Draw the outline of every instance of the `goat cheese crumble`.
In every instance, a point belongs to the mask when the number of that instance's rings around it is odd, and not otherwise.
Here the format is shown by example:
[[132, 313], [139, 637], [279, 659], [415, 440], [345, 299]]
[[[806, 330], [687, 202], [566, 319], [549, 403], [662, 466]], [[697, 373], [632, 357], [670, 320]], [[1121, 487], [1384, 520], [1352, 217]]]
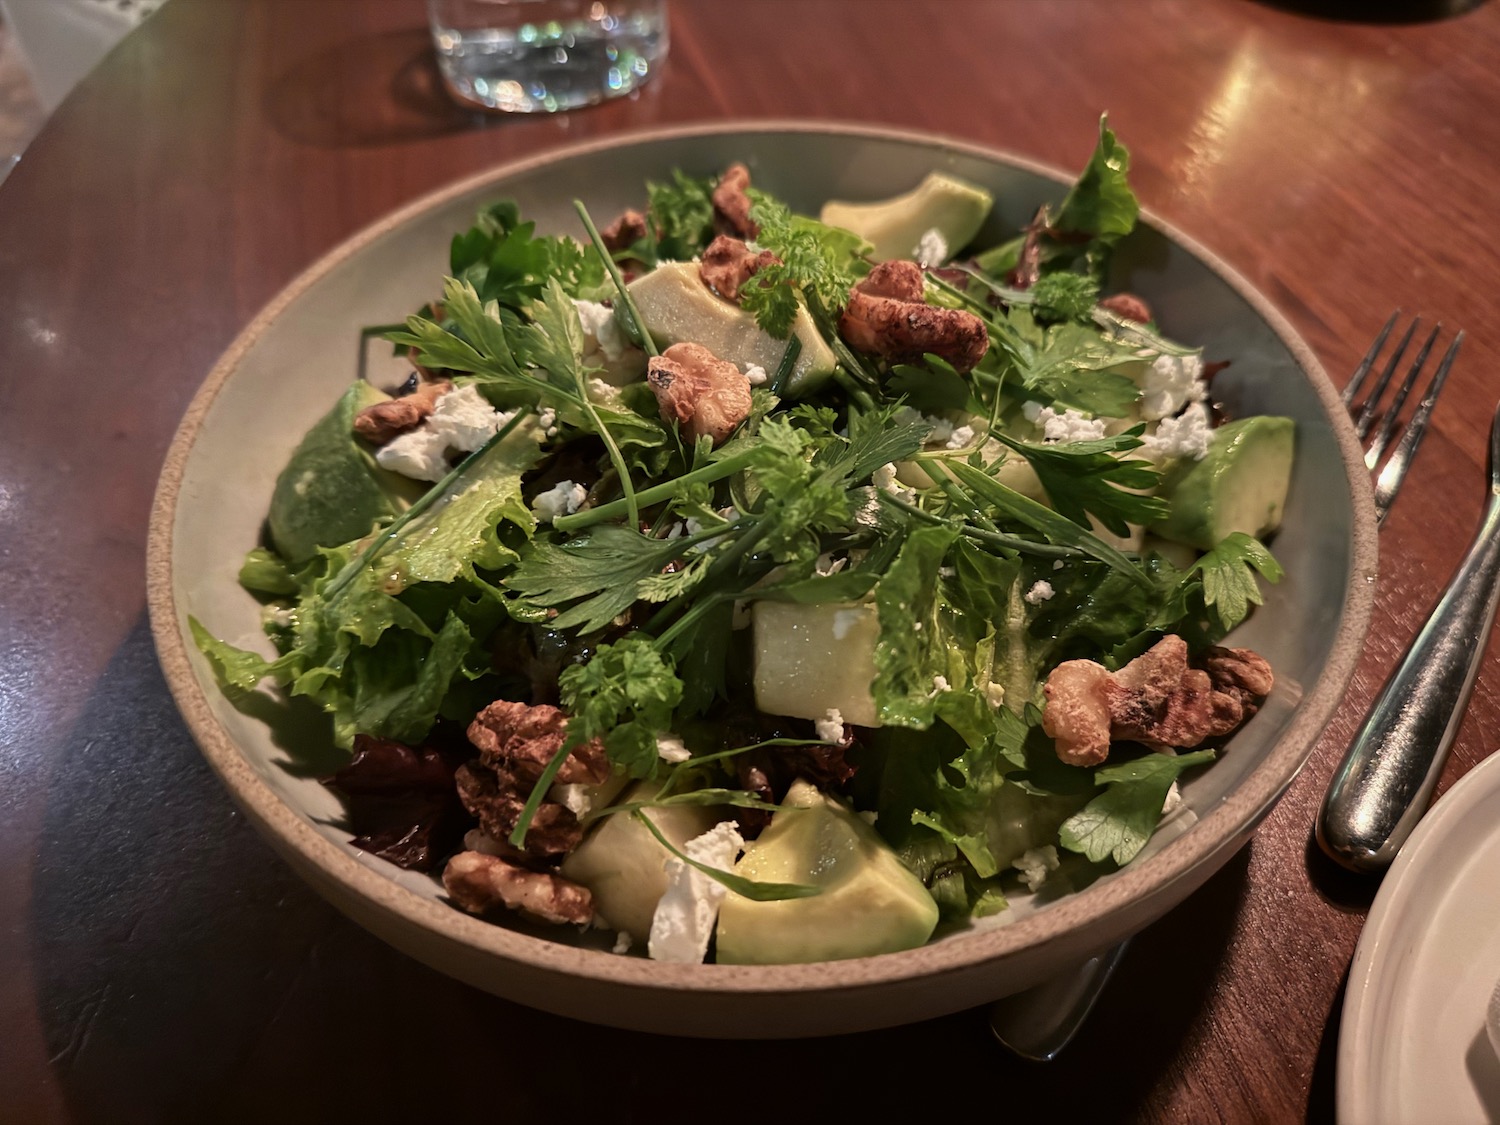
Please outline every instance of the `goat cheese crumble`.
[[764, 385], [770, 377], [762, 366], [755, 364], [750, 364], [745, 367], [744, 373], [749, 383], [752, 387]]
[[576, 513], [587, 498], [587, 490], [583, 485], [575, 484], [571, 479], [560, 482], [548, 490], [537, 495], [533, 500], [531, 506], [539, 521], [544, 524], [550, 524], [560, 516]]
[[601, 303], [587, 300], [575, 300], [574, 305], [578, 312], [584, 334], [596, 345], [596, 349], [585, 347], [585, 351], [598, 350], [609, 362], [618, 361], [624, 353], [626, 343], [611, 308]]
[[674, 735], [657, 737], [657, 751], [660, 759], [671, 764], [676, 764], [687, 760], [692, 755], [681, 738]]
[[818, 739], [827, 743], [838, 743], [842, 741], [844, 736], [844, 724], [841, 711], [835, 708], [829, 708], [825, 718], [815, 720], [815, 728]]
[[1021, 878], [1029, 891], [1036, 892], [1043, 884], [1051, 873], [1059, 868], [1060, 860], [1055, 845], [1045, 845], [1040, 847], [1029, 849], [1011, 865], [1021, 872]]
[[922, 234], [912, 253], [914, 260], [920, 265], [927, 267], [939, 266], [948, 256], [949, 247], [946, 239], [938, 229], [932, 228]]
[[[648, 940], [648, 954], [654, 960], [679, 963], [700, 963], [704, 960], [719, 908], [728, 888], [674, 856], [664, 861], [668, 887], [657, 905]], [[744, 844], [743, 839], [731, 821], [718, 824], [703, 834], [688, 841], [682, 848], [684, 854], [698, 863], [723, 871], [730, 871]]]
[[1106, 420], [1092, 418], [1076, 410], [1070, 408], [1059, 411], [1053, 408], [1028, 402], [1023, 408], [1023, 415], [1042, 429], [1044, 442], [1068, 442], [1100, 439], [1105, 436]]
[[1162, 419], [1178, 413], [1187, 403], [1201, 401], [1207, 397], [1207, 388], [1201, 379], [1203, 366], [1201, 356], [1193, 354], [1185, 356], [1159, 355], [1142, 376], [1140, 408], [1142, 418], [1148, 421]]
[[1180, 416], [1161, 419], [1155, 432], [1144, 437], [1144, 451], [1164, 459], [1178, 458], [1200, 460], [1205, 456], [1213, 437], [1213, 430], [1207, 406], [1202, 402], [1194, 402]]
[[1054, 588], [1047, 580], [1037, 580], [1024, 595], [1024, 602], [1034, 606], [1052, 598], [1055, 593]]

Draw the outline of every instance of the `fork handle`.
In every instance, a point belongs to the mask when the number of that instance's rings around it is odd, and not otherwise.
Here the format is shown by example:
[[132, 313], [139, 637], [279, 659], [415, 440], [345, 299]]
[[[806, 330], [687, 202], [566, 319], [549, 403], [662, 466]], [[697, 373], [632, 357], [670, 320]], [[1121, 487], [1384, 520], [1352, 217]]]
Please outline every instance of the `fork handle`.
[[1318, 842], [1332, 859], [1357, 872], [1379, 872], [1388, 866], [1425, 811], [1463, 717], [1484, 652], [1500, 596], [1500, 497], [1494, 491], [1472, 546], [1406, 656], [1388, 680], [1344, 758], [1323, 803], [1317, 826]]

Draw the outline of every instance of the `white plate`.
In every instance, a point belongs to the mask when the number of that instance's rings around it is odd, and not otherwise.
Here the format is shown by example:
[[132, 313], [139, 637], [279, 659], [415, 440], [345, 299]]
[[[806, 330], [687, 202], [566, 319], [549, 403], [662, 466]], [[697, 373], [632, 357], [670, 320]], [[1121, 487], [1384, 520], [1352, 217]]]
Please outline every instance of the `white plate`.
[[1500, 758], [1488, 758], [1457, 783], [1426, 816], [1398, 856], [1375, 899], [1350, 972], [1337, 1060], [1337, 1108], [1340, 1125], [1450, 1125], [1500, 1121], [1500, 1062], [1485, 1032], [1485, 1011], [1500, 974]]

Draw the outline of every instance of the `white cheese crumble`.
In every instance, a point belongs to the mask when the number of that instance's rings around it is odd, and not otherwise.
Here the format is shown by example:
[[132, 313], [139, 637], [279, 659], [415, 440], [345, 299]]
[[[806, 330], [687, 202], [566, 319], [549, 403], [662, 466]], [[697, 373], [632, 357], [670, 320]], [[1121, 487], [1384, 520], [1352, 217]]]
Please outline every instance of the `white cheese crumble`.
[[465, 452], [475, 451], [514, 417], [514, 412], [504, 413], [495, 410], [479, 391], [472, 384], [449, 392], [437, 399], [433, 412], [423, 426], [443, 439], [447, 446]]
[[1021, 877], [1029, 891], [1035, 892], [1041, 887], [1051, 873], [1060, 867], [1060, 860], [1055, 846], [1051, 845], [1044, 846], [1027, 850], [1011, 865], [1021, 872]]
[[674, 735], [657, 737], [657, 753], [662, 760], [672, 764], [676, 764], [687, 760], [692, 755], [681, 738]]
[[[1099, 439], [1105, 437], [1106, 423], [1103, 419], [1093, 419], [1078, 411], [1069, 408], [1060, 412], [1051, 407], [1039, 407], [1033, 420], [1042, 431], [1045, 442], [1067, 442]], [[1029, 416], [1030, 410], [1023, 407], [1023, 413]]]
[[1183, 803], [1178, 781], [1173, 781], [1166, 795], [1161, 814], [1163, 818], [1169, 816], [1179, 808]]
[[[627, 345], [621, 333], [612, 309], [602, 303], [584, 300], [574, 300], [584, 334], [592, 340], [607, 360], [616, 361], [622, 356]], [[586, 346], [585, 351], [595, 350]]]
[[1032, 605], [1038, 605], [1054, 596], [1055, 592], [1053, 586], [1045, 580], [1037, 580], [1024, 595], [1025, 603]]
[[1185, 356], [1159, 355], [1141, 377], [1142, 397], [1140, 401], [1141, 417], [1148, 421], [1161, 419], [1176, 414], [1189, 402], [1202, 401], [1207, 395], [1207, 389], [1201, 378], [1203, 366], [1201, 356], [1193, 354]]
[[[648, 942], [648, 955], [655, 960], [679, 963], [701, 963], [704, 959], [720, 905], [728, 889], [722, 885], [674, 856], [664, 861], [668, 887], [656, 907]], [[716, 825], [707, 832], [687, 842], [682, 849], [684, 854], [698, 863], [723, 871], [731, 870], [744, 842], [733, 823], [725, 821]]]
[[877, 487], [895, 496], [908, 502], [915, 502], [915, 493], [910, 489], [901, 486], [897, 480], [897, 473], [896, 466], [892, 463], [887, 463], [876, 470], [872, 476], [873, 483]]
[[922, 234], [912, 253], [914, 260], [920, 265], [927, 267], [939, 266], [948, 256], [949, 247], [946, 239], [938, 228], [931, 228]]
[[1148, 453], [1166, 459], [1178, 458], [1200, 460], [1206, 455], [1213, 436], [1211, 420], [1206, 403], [1194, 402], [1180, 416], [1161, 419], [1154, 433], [1144, 436], [1144, 450]]
[[935, 695], [950, 691], [951, 687], [948, 680], [943, 675], [935, 675], [933, 678], [933, 694]]
[[577, 783], [555, 784], [548, 790], [548, 799], [564, 806], [578, 818], [582, 819], [592, 809], [591, 800], [587, 785]]
[[973, 442], [975, 434], [974, 429], [970, 426], [964, 425], [953, 429], [946, 442], [946, 449], [955, 450], [964, 448]]
[[986, 699], [992, 707], [997, 708], [1001, 707], [1004, 703], [1005, 697], [1005, 687], [1001, 684], [992, 682], [986, 685], [985, 690]]
[[619, 955], [623, 955], [628, 953], [634, 943], [631, 934], [626, 931], [622, 930], [617, 933], [615, 942], [612, 948], [612, 952]]
[[424, 426], [400, 435], [376, 451], [376, 461], [383, 468], [414, 479], [435, 482], [445, 476], [449, 468], [446, 457], [447, 439]]
[[748, 382], [752, 387], [764, 385], [770, 377], [762, 366], [755, 364], [750, 364], [745, 367], [744, 372]]
[[818, 739], [823, 742], [836, 744], [842, 742], [844, 735], [844, 724], [841, 711], [835, 708], [829, 708], [825, 718], [815, 720], [815, 728]]
[[550, 524], [559, 516], [576, 513], [587, 498], [587, 489], [582, 485], [576, 484], [570, 480], [560, 482], [552, 488], [536, 496], [532, 502], [531, 506], [539, 521], [544, 524]]
[[546, 437], [554, 437], [558, 433], [557, 416], [555, 409], [549, 407], [541, 410], [537, 416], [537, 424], [544, 432]]

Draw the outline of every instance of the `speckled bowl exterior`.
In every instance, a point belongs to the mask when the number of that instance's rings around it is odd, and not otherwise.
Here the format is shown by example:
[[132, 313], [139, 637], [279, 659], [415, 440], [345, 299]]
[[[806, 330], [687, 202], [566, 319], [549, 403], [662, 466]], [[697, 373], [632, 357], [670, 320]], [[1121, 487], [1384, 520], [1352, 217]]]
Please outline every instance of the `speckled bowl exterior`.
[[449, 240], [487, 200], [510, 196], [545, 230], [577, 232], [573, 197], [604, 218], [643, 200], [642, 182], [680, 168], [703, 175], [743, 159], [757, 182], [800, 209], [815, 211], [826, 198], [880, 198], [907, 189], [931, 169], [942, 169], [990, 188], [997, 202], [980, 240], [994, 240], [1024, 224], [1042, 201], [1059, 198], [1071, 177], [1021, 158], [955, 141], [858, 126], [774, 122], [649, 132], [569, 148], [476, 175], [405, 207], [324, 257], [269, 304], [214, 367], [186, 413], [164, 465], [152, 515], [148, 559], [151, 621], [166, 679], [203, 752], [241, 808], [287, 861], [336, 906], [391, 944], [445, 973], [512, 1000], [580, 1019], [655, 1032], [725, 1037], [811, 1036], [880, 1027], [937, 1016], [1027, 988], [1138, 931], [1194, 891], [1240, 847], [1302, 767], [1352, 674], [1370, 617], [1376, 554], [1373, 507], [1358, 444], [1333, 388], [1306, 345], [1260, 293], [1202, 247], [1149, 216], [1118, 252], [1111, 288], [1140, 292], [1173, 337], [1205, 345], [1207, 357], [1233, 359], [1214, 387], [1235, 414], [1281, 413], [1297, 420], [1297, 460], [1284, 524], [1274, 547], [1288, 575], [1234, 639], [1267, 655], [1279, 674], [1276, 691], [1218, 762], [1184, 787], [1187, 812], [1163, 828], [1135, 863], [1047, 906], [1023, 898], [1001, 915], [912, 951], [847, 961], [773, 967], [663, 964], [607, 952], [607, 936], [476, 919], [449, 906], [436, 879], [401, 870], [348, 846], [337, 803], [302, 764], [327, 751], [316, 717], [266, 696], [262, 715], [242, 714], [221, 695], [187, 631], [189, 614], [230, 642], [268, 650], [255, 603], [235, 582], [242, 554], [256, 543], [276, 475], [303, 433], [356, 374], [359, 327], [398, 320], [430, 298], [441, 284]]

